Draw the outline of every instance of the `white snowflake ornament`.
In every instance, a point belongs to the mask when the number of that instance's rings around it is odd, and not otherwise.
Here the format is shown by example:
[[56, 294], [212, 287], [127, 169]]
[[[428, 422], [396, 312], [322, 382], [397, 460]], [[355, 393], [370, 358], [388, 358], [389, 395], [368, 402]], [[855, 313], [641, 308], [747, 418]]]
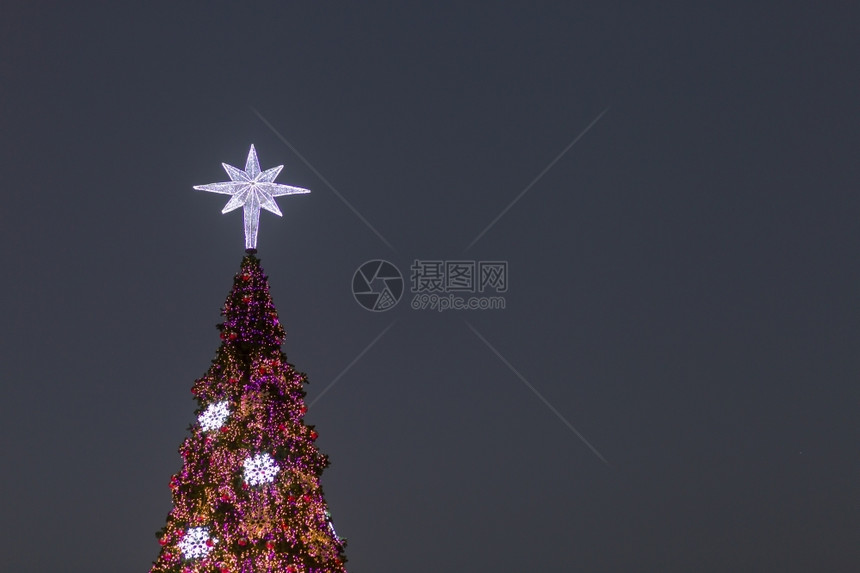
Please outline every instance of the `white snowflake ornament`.
[[207, 432], [218, 429], [223, 425], [230, 413], [227, 400], [211, 404], [199, 415], [198, 420], [203, 430]]
[[244, 470], [244, 479], [249, 485], [253, 486], [272, 482], [277, 474], [280, 470], [275, 461], [268, 453], [261, 453], [246, 459], [243, 464]]
[[[182, 552], [185, 559], [195, 559], [204, 557], [212, 550], [212, 546], [218, 541], [210, 537], [208, 527], [193, 527], [188, 529], [182, 539], [179, 543], [179, 547]], [[208, 544], [211, 539], [212, 544]]]

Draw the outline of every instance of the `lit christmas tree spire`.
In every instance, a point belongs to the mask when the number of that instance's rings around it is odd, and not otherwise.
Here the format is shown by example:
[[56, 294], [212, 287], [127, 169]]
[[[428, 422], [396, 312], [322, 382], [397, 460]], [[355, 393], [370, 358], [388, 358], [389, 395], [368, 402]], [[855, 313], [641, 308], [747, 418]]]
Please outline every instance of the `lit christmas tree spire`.
[[224, 322], [218, 325], [222, 342], [208, 371], [191, 389], [198, 402], [197, 419], [179, 450], [184, 462], [181, 470], [169, 480], [174, 502], [165, 527], [156, 535], [162, 547], [150, 573], [345, 573], [344, 541], [336, 535], [319, 480], [329, 460], [316, 447], [317, 432], [303, 421], [307, 409], [304, 403], [306, 376], [295, 370], [279, 347], [286, 337], [269, 294], [268, 280], [254, 254], [247, 254], [222, 311]]
[[282, 216], [274, 197], [285, 195], [311, 193], [308, 189], [273, 183], [284, 165], [261, 171], [255, 148], [252, 143], [246, 162], [244, 171], [225, 163], [221, 163], [232, 181], [193, 186], [197, 190], [202, 190], [216, 193], [233, 195], [221, 213], [227, 213], [243, 206], [246, 249], [256, 249], [260, 210], [265, 209], [277, 215]]

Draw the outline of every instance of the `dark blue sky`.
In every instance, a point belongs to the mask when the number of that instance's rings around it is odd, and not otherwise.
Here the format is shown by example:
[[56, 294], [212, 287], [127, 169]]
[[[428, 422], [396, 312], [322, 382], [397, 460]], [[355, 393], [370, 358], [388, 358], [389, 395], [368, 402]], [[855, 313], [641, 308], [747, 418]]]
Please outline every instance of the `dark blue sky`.
[[[285, 353], [310, 378], [308, 418], [333, 464], [323, 476], [327, 499], [354, 573], [466, 571], [523, 572], [856, 571], [860, 565], [860, 304], [860, 170], [860, 46], [857, 9], [822, 2], [804, 7], [762, 2], [693, 4], [452, 2], [303, 2], [167, 4], [150, 8], [12, 1], [4, 4], [0, 26], [0, 154], [4, 168], [0, 222], [3, 316], [0, 422], [3, 447], [2, 569], [18, 573], [146, 571], [159, 550], [154, 537], [170, 508], [169, 477], [181, 466], [177, 449], [194, 414], [190, 385], [205, 372], [219, 342], [215, 323], [243, 254], [241, 215], [219, 213], [227, 198], [191, 190], [192, 186], [225, 179], [220, 162], [241, 166], [253, 142], [264, 168], [285, 164], [277, 182], [313, 189], [312, 194], [278, 199], [284, 218], [262, 213], [258, 251], [288, 336]], [[510, 264], [505, 310], [416, 311], [408, 293], [393, 310], [372, 314], [358, 305], [349, 291], [354, 270], [369, 259], [387, 259], [407, 274], [413, 260], [503, 260]], [[471, 249], [465, 247], [606, 109], [605, 113]], [[604, 464], [531, 389], [529, 384], [610, 463]], [[339, 199], [332, 186], [370, 223], [376, 234]]]

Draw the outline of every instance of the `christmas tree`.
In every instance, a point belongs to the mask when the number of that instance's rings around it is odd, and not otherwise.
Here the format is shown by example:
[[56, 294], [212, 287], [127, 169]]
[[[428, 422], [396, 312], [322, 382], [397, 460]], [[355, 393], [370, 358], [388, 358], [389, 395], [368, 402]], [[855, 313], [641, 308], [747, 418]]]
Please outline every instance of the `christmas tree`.
[[[197, 420], [179, 449], [183, 462], [182, 470], [169, 480], [174, 505], [157, 537], [162, 547], [150, 573], [324, 573], [345, 572], [344, 541], [336, 535], [319, 481], [329, 459], [316, 448], [317, 432], [304, 422], [306, 375], [295, 370], [281, 350], [285, 334], [269, 293], [268, 281], [255, 254], [257, 222], [253, 225], [253, 236], [248, 237], [248, 205], [255, 207], [248, 196], [268, 189], [255, 189], [254, 177], [261, 175], [253, 145], [244, 174], [250, 178], [233, 180], [245, 184], [246, 255], [222, 310], [224, 322], [218, 325], [222, 342], [207, 373], [193, 384], [192, 391], [198, 403]], [[272, 186], [272, 176], [264, 182]], [[261, 205], [256, 201], [256, 216]]]

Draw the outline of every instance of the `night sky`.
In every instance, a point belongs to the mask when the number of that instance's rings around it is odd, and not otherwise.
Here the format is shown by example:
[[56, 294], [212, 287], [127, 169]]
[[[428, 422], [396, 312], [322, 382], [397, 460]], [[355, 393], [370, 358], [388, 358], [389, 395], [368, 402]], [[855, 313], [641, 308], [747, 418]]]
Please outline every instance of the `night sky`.
[[[860, 571], [860, 168], [860, 27], [857, 6], [776, 2], [663, 3], [658, 9], [633, 2], [302, 2], [165, 4], [133, 9], [110, 3], [15, 1], [0, 6], [1, 295], [4, 305], [0, 357], [2, 453], [1, 569], [10, 573], [147, 571], [159, 548], [154, 535], [172, 507], [168, 480], [182, 465], [177, 449], [195, 415], [190, 385], [207, 370], [220, 341], [214, 326], [244, 254], [241, 211], [221, 215], [227, 197], [193, 190], [191, 186], [226, 180], [221, 162], [241, 167], [253, 142], [263, 168], [285, 165], [276, 182], [313, 189], [311, 194], [278, 198], [284, 218], [262, 212], [258, 251], [286, 332], [288, 360], [309, 376], [307, 417], [332, 463], [322, 479], [336, 529], [346, 539], [351, 573], [725, 571]], [[508, 261], [509, 283], [504, 310], [413, 310], [409, 268], [415, 260]], [[390, 261], [402, 271], [408, 288], [396, 308], [375, 314], [359, 306], [350, 290], [354, 271], [373, 258]]]

